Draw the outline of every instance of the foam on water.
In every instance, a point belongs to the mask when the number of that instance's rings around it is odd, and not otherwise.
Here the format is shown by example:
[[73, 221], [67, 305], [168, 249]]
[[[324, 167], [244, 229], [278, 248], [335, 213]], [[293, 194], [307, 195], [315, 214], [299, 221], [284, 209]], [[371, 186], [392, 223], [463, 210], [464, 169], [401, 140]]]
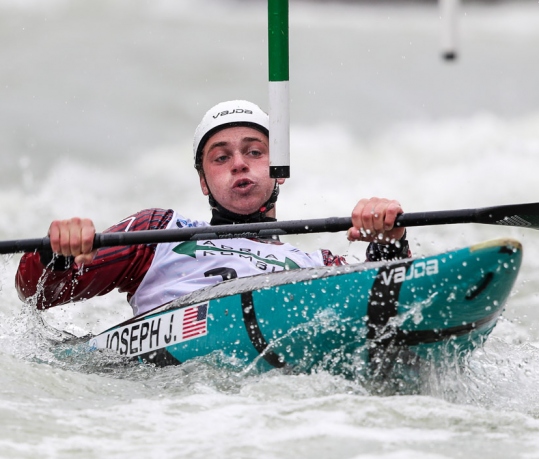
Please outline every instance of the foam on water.
[[[538, 250], [530, 230], [468, 226], [410, 229], [414, 253], [429, 253], [504, 235], [523, 240], [526, 255], [522, 272], [504, 317], [483, 350], [472, 357], [465, 372], [451, 367], [445, 373], [432, 375], [422, 397], [382, 398], [367, 396], [362, 385], [323, 374], [296, 377], [283, 375], [241, 376], [198, 361], [181, 369], [142, 369], [97, 359], [64, 361], [50, 353], [51, 334], [27, 308], [22, 311], [11, 284], [18, 256], [5, 260], [1, 274], [2, 344], [8, 402], [4, 408], [15, 424], [26, 432], [25, 449], [15, 445], [21, 438], [15, 435], [6, 440], [4, 451], [27, 453], [39, 450], [66, 457], [75, 450], [84, 457], [156, 454], [175, 458], [169, 442], [149, 446], [136, 440], [141, 435], [172, 436], [180, 430], [183, 438], [212, 438], [212, 443], [182, 448], [196, 458], [208, 454], [238, 457], [303, 457], [328, 457], [320, 451], [336, 451], [343, 457], [405, 457], [410, 454], [455, 458], [464, 441], [472, 454], [488, 450], [492, 457], [505, 457], [516, 448], [522, 453], [535, 451], [539, 403], [535, 390], [539, 382], [539, 350], [531, 344], [537, 340], [537, 294]], [[374, 139], [355, 141], [352, 134], [334, 127], [299, 128], [292, 131], [299, 164], [297, 175], [283, 187], [280, 218], [298, 218], [298, 206], [305, 217], [347, 214], [356, 197], [367, 193], [397, 195], [408, 210], [468, 207], [529, 201], [536, 191], [533, 166], [538, 144], [529, 127], [538, 123], [535, 116], [506, 122], [493, 116], [433, 123], [401, 125]], [[156, 167], [156, 163], [184, 163], [176, 152], [183, 147], [166, 147], [117, 170], [104, 170], [74, 161], [62, 161], [30, 191], [17, 189], [2, 191], [3, 211], [10, 218], [2, 231], [5, 237], [41, 235], [51, 218], [89, 211], [102, 228], [136, 210], [133, 203], [149, 206], [167, 202], [176, 208], [176, 198], [169, 195], [168, 190], [185, 187], [193, 173], [186, 160], [178, 173]], [[48, 323], [80, 335], [105, 329], [131, 315], [122, 295], [112, 294], [108, 298], [90, 300], [81, 305], [61, 307], [41, 315]], [[322, 188], [312, 177], [326, 174], [309, 156], [323, 157], [330, 135], [348, 167], [339, 168], [329, 188]], [[321, 245], [363, 260], [364, 244], [350, 246], [341, 235], [320, 235], [292, 239], [309, 250]], [[199, 206], [178, 204], [189, 215], [204, 214], [204, 201], [199, 198]], [[78, 185], [76, 178], [91, 173], [96, 179]], [[54, 200], [66, 187], [72, 190], [61, 203]], [[38, 428], [35, 420], [47, 415], [47, 428]], [[129, 187], [129, 181], [136, 175], [138, 187]], [[393, 179], [380, 181], [379, 171]], [[422, 183], [423, 192], [409, 183]], [[111, 207], [102, 205], [114, 195]], [[26, 399], [39, 400], [28, 406]], [[204, 435], [195, 435], [204, 426]], [[159, 179], [160, 188], [152, 186]], [[227, 440], [234, 431], [234, 441]]]

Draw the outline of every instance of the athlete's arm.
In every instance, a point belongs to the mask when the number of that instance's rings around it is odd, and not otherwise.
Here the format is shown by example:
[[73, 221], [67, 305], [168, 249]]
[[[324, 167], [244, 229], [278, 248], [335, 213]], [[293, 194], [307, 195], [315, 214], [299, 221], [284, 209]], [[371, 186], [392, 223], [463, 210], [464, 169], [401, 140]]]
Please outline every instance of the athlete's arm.
[[[74, 301], [78, 301], [107, 293], [116, 288], [121, 292], [127, 292], [129, 297], [134, 293], [149, 268], [155, 252], [155, 245], [144, 244], [120, 247], [102, 248], [94, 252], [89, 252], [83, 236], [79, 246], [70, 239], [69, 248], [65, 239], [51, 233], [51, 246], [58, 252], [64, 254], [53, 257], [52, 252], [28, 253], [22, 256], [16, 276], [15, 283], [20, 298], [24, 301], [36, 295], [34, 299], [37, 309], [44, 309]], [[105, 232], [113, 232], [134, 231], [166, 228], [173, 214], [172, 210], [148, 209], [135, 214], [106, 230]], [[52, 241], [55, 237], [54, 246]]]

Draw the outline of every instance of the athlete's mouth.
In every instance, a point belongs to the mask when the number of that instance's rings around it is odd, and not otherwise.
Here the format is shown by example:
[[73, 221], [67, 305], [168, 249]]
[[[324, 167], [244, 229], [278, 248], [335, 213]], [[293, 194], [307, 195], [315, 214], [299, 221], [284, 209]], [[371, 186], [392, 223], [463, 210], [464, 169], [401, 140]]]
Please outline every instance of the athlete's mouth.
[[243, 189], [250, 185], [254, 183], [254, 182], [248, 179], [242, 179], [235, 182], [233, 187]]

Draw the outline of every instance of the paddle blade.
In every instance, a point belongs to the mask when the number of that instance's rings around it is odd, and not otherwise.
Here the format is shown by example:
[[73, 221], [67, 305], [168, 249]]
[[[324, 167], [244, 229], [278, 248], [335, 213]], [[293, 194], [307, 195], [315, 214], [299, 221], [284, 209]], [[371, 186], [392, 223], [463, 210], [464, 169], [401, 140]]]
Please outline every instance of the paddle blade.
[[506, 226], [521, 227], [532, 229], [539, 230], [539, 203], [529, 203], [527, 204], [507, 205], [478, 209], [476, 215], [478, 223], [491, 224]]

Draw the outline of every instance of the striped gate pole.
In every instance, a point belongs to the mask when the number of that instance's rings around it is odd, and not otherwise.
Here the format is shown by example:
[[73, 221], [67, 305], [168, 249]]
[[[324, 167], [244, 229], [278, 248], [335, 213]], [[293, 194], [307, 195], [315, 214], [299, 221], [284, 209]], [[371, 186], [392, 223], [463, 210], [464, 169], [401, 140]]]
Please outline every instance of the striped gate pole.
[[460, 7], [460, 0], [439, 0], [440, 12], [442, 24], [442, 34], [441, 38], [442, 52], [442, 57], [446, 60], [455, 60], [457, 57], [457, 19]]
[[290, 178], [290, 120], [289, 97], [289, 39], [288, 0], [268, 0], [268, 44], [269, 84], [269, 122], [270, 178]]

